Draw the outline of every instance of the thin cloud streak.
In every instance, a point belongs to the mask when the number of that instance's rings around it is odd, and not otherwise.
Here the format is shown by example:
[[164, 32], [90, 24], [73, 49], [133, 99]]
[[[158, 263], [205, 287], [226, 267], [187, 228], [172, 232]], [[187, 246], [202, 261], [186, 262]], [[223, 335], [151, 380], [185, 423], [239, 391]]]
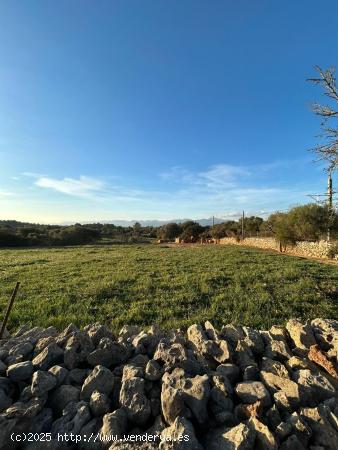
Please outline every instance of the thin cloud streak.
[[[114, 177], [100, 178], [86, 176], [57, 178], [46, 176], [37, 176], [33, 186], [46, 190], [51, 190], [69, 197], [86, 199], [89, 203], [81, 205], [83, 215], [88, 209], [88, 214], [94, 210], [98, 221], [106, 216], [106, 211], [111, 211], [112, 215], [124, 213], [129, 216], [138, 213], [140, 219], [147, 217], [158, 218], [165, 216], [183, 215], [195, 218], [207, 217], [211, 215], [227, 215], [237, 209], [249, 211], [269, 211], [286, 208], [292, 204], [306, 201], [306, 188], [305, 183], [299, 183], [292, 186], [284, 186], [275, 181], [273, 171], [278, 171], [287, 164], [292, 162], [273, 162], [268, 164], [248, 166], [237, 166], [225, 164], [212, 165], [203, 170], [193, 172], [181, 167], [174, 167], [165, 173], [159, 174], [157, 184], [155, 179], [152, 188], [142, 190], [128, 181]], [[263, 172], [272, 172], [272, 176], [264, 180]], [[80, 203], [73, 201], [74, 208], [80, 207]]]
[[84, 176], [80, 176], [79, 179], [69, 178], [64, 178], [60, 180], [55, 178], [43, 177], [38, 178], [35, 182], [36, 186], [43, 188], [51, 189], [64, 194], [72, 196], [81, 197], [90, 197], [94, 193], [100, 192], [104, 189], [104, 184], [102, 181], [92, 178]]
[[10, 197], [14, 196], [14, 193], [8, 191], [4, 191], [0, 190], [0, 197], [7, 198], [5, 197]]

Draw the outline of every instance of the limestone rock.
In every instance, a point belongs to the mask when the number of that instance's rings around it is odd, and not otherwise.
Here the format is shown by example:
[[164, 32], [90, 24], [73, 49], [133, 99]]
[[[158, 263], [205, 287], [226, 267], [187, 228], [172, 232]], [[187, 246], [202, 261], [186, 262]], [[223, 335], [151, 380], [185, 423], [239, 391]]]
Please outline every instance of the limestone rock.
[[35, 396], [39, 397], [45, 394], [52, 389], [57, 385], [57, 380], [55, 376], [48, 372], [38, 370], [38, 371], [34, 372], [32, 379], [31, 390], [32, 394]]
[[312, 431], [310, 427], [309, 427], [304, 419], [298, 413], [294, 412], [287, 420], [287, 423], [291, 425], [292, 429], [292, 433], [296, 436], [303, 446], [306, 448], [311, 437], [312, 433]]
[[164, 429], [161, 433], [161, 441], [159, 447], [160, 450], [203, 450], [203, 448], [196, 438], [194, 429], [192, 424], [188, 420], [183, 417], [177, 417], [174, 422], [170, 427]]
[[328, 450], [337, 450], [338, 433], [332, 426], [327, 416], [324, 408], [320, 404], [320, 406], [313, 408], [304, 408], [299, 411], [300, 416], [304, 418], [306, 422], [312, 430], [313, 434], [313, 444], [321, 446]]
[[114, 376], [110, 370], [103, 366], [96, 366], [93, 370], [84, 381], [81, 392], [81, 398], [84, 400], [89, 401], [92, 394], [95, 390], [108, 395], [113, 391], [114, 383]]
[[133, 423], [137, 425], [144, 425], [150, 417], [151, 413], [151, 408], [149, 400], [146, 396], [145, 391], [145, 380], [137, 377], [133, 377], [123, 381], [121, 388], [120, 395], [120, 404], [125, 408], [127, 415], [128, 419]]
[[120, 364], [124, 362], [129, 358], [130, 354], [130, 350], [121, 344], [107, 337], [103, 337], [100, 341], [96, 349], [92, 351], [88, 354], [87, 359], [88, 363], [92, 366], [101, 365], [110, 368], [111, 366]]
[[68, 374], [68, 370], [65, 368], [61, 366], [55, 365], [56, 366], [52, 366], [48, 371], [50, 373], [55, 376], [55, 377], [57, 381], [57, 385], [59, 386], [63, 384]]
[[89, 353], [94, 350], [94, 346], [89, 336], [85, 332], [77, 331], [70, 334], [66, 342], [64, 350], [64, 362], [67, 369], [73, 369], [77, 367], [86, 360]]
[[26, 380], [30, 378], [34, 370], [33, 365], [31, 361], [24, 361], [26, 362], [21, 362], [16, 364], [10, 365], [7, 369], [6, 373], [9, 378], [10, 379], [15, 382]]
[[48, 370], [52, 366], [58, 363], [62, 360], [63, 354], [63, 350], [55, 343], [51, 343], [46, 347], [36, 356], [33, 358], [32, 362], [35, 367], [40, 370]]
[[163, 371], [160, 365], [155, 360], [151, 360], [147, 363], [145, 371], [145, 377], [147, 380], [156, 381], [162, 378]]
[[323, 368], [334, 378], [338, 380], [338, 373], [334, 365], [319, 348], [317, 345], [312, 345], [310, 348], [308, 355], [308, 358]]
[[110, 411], [111, 403], [107, 395], [96, 390], [94, 391], [93, 391], [90, 398], [90, 403], [89, 401], [91, 411], [94, 416], [102, 416]]
[[300, 388], [298, 384], [291, 380], [286, 378], [275, 375], [269, 372], [261, 371], [260, 375], [263, 382], [272, 394], [279, 392], [277, 391], [282, 391], [288, 401], [293, 408], [297, 408], [301, 401], [300, 392]]
[[56, 411], [59, 415], [69, 402], [78, 402], [80, 395], [80, 389], [70, 385], [62, 385], [55, 389], [51, 394], [49, 399], [49, 403], [52, 409]]
[[116, 410], [111, 413], [108, 413], [103, 416], [103, 422], [102, 427], [100, 431], [102, 438], [103, 444], [106, 436], [106, 447], [109, 447], [111, 442], [111, 436], [115, 436], [119, 439], [123, 438], [123, 437], [127, 430], [127, 416], [125, 410], [122, 408]]
[[243, 423], [240, 424], [230, 429], [226, 427], [217, 428], [209, 432], [206, 438], [206, 443], [205, 447], [209, 450], [252, 450], [255, 448], [254, 445], [256, 434], [255, 430], [249, 427]]
[[298, 319], [291, 319], [286, 323], [286, 328], [293, 342], [295, 347], [306, 350], [310, 348], [310, 346], [315, 345], [316, 341], [310, 323], [302, 324]]
[[201, 424], [206, 422], [208, 417], [207, 410], [207, 404], [210, 393], [210, 389], [209, 380], [207, 375], [201, 376], [198, 375], [192, 378], [186, 378], [182, 369], [176, 369], [170, 374], [166, 372], [162, 378], [162, 388], [161, 399], [163, 414], [167, 423], [171, 424], [178, 415], [187, 417], [184, 413], [185, 407], [188, 407], [197, 422]]
[[310, 370], [306, 369], [304, 370], [300, 370], [295, 372], [294, 377], [295, 381], [304, 388], [304, 392], [306, 392], [308, 396], [312, 398], [313, 402], [320, 402], [326, 399], [332, 398], [335, 394], [335, 389], [332, 385], [327, 378], [320, 374], [313, 374]]
[[224, 363], [226, 364], [221, 364], [216, 368], [216, 372], [220, 374], [221, 376], [225, 376], [232, 384], [235, 384], [239, 377], [240, 371], [237, 365], [230, 363]]
[[209, 339], [206, 334], [202, 327], [202, 326], [194, 324], [189, 327], [187, 331], [188, 338], [202, 355], [212, 358], [216, 361], [220, 363], [227, 362], [230, 358], [230, 353], [228, 345], [225, 340], [214, 341]]
[[236, 385], [235, 391], [237, 395], [242, 401], [242, 402], [251, 404], [256, 402], [257, 400], [261, 400], [264, 406], [270, 406], [271, 402], [271, 398], [269, 393], [263, 383], [258, 381], [250, 381], [246, 382], [243, 382]]
[[278, 446], [275, 437], [268, 427], [261, 422], [255, 417], [251, 417], [248, 422], [248, 427], [255, 431], [256, 434], [255, 449], [260, 450], [277, 450]]
[[102, 338], [108, 338], [114, 341], [114, 337], [112, 333], [105, 325], [101, 325], [100, 323], [95, 323], [89, 325], [84, 328], [84, 331], [87, 333], [95, 347], [97, 346]]

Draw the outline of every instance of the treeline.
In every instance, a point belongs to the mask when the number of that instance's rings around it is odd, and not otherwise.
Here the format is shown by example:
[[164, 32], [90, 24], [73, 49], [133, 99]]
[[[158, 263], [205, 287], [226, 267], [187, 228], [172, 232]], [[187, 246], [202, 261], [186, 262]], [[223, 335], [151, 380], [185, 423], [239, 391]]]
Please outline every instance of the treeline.
[[98, 223], [82, 225], [78, 224], [66, 226], [31, 224], [13, 221], [0, 221], [0, 247], [20, 247], [43, 246], [56, 246], [79, 245], [94, 243], [102, 243], [106, 242], [119, 244], [126, 243], [137, 243], [148, 242], [152, 239], [156, 238], [156, 227], [141, 227], [140, 223], [136, 223], [131, 227], [127, 227], [117, 226], [113, 224], [102, 224]]
[[292, 245], [298, 241], [317, 241], [326, 238], [328, 227], [330, 230], [330, 235], [332, 239], [338, 239], [338, 218], [337, 213], [331, 212], [326, 207], [311, 203], [306, 205], [299, 206], [292, 208], [287, 212], [278, 212], [271, 215], [265, 221], [260, 217], [251, 216], [237, 221], [229, 221], [212, 226], [204, 227], [193, 221], [188, 221], [181, 224], [173, 223], [166, 224], [158, 229], [157, 235], [159, 239], [166, 240], [172, 240], [178, 237], [185, 242], [197, 242], [198, 240], [211, 239], [217, 240], [226, 237], [233, 237], [239, 239], [246, 237], [274, 237], [283, 245]]
[[254, 216], [244, 218], [243, 224], [241, 219], [237, 221], [229, 221], [211, 226], [203, 226], [194, 221], [186, 221], [182, 223], [169, 223], [159, 227], [147, 226], [143, 227], [137, 221], [133, 226], [127, 227], [118, 226], [113, 224], [103, 224], [97, 223], [85, 225], [77, 224], [69, 226], [44, 225], [10, 221], [0, 221], [0, 247], [60, 246], [89, 244], [94, 243], [109, 243], [114, 244], [152, 242], [156, 239], [171, 241], [178, 237], [184, 242], [198, 242], [211, 239], [216, 240], [225, 237], [234, 237], [241, 240], [243, 231], [245, 237], [260, 236], [264, 237], [273, 236], [283, 245], [293, 244], [297, 241], [317, 241], [326, 237], [329, 227], [332, 239], [338, 239], [338, 219], [336, 213], [330, 214], [327, 208], [316, 204], [309, 204], [295, 207], [286, 212], [278, 212], [273, 214], [266, 220]]

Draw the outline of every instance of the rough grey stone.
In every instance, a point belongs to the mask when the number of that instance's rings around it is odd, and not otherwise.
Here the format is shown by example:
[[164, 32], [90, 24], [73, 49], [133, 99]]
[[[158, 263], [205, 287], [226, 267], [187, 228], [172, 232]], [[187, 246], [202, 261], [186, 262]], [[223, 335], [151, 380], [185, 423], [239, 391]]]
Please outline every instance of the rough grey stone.
[[92, 393], [96, 390], [102, 393], [109, 395], [113, 391], [114, 383], [114, 376], [110, 370], [103, 366], [96, 366], [93, 370], [84, 381], [81, 392], [81, 398], [85, 400], [89, 401]]
[[239, 383], [236, 386], [235, 391], [238, 397], [245, 403], [250, 403], [248, 404], [254, 403], [258, 400], [262, 401], [264, 406], [270, 406], [271, 402], [271, 398], [268, 391], [262, 382], [256, 381], [249, 381], [245, 382]]
[[17, 382], [26, 380], [30, 378], [34, 370], [33, 365], [31, 361], [27, 361], [23, 362], [19, 362], [21, 363], [14, 364], [8, 367], [6, 373], [7, 375], [12, 381]]

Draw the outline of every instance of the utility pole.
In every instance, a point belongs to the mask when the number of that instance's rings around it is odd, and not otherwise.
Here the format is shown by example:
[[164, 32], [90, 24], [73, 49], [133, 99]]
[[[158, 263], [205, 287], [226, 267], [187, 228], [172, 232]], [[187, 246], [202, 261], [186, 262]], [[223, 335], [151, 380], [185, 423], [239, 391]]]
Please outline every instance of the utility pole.
[[332, 218], [333, 210], [333, 198], [332, 179], [332, 172], [330, 169], [328, 172], [328, 188], [327, 192], [328, 202], [328, 222], [327, 237], [327, 241], [330, 241], [331, 227]]
[[242, 240], [244, 240], [244, 211], [243, 209], [242, 216]]
[[336, 210], [336, 201], [334, 197], [338, 191], [333, 190], [332, 174], [335, 169], [327, 169], [328, 174], [327, 191], [323, 194], [315, 194], [309, 195], [316, 203], [327, 208], [328, 219], [327, 220], [327, 241], [329, 242], [331, 239], [331, 230], [333, 218]]

